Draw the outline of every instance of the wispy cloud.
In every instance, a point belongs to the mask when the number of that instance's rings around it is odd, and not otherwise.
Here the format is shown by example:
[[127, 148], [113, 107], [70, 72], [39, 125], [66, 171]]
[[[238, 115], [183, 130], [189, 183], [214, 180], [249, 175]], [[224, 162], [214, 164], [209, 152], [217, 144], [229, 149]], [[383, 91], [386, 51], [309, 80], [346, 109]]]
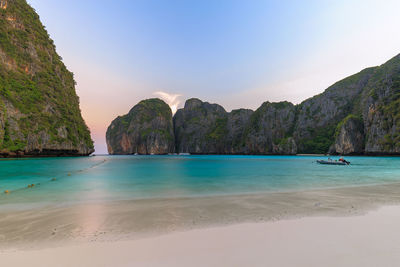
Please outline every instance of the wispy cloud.
[[171, 94], [166, 92], [160, 91], [156, 91], [158, 92], [154, 92], [153, 95], [157, 96], [164, 100], [170, 107], [172, 111], [173, 114], [175, 114], [177, 110], [178, 106], [181, 102], [181, 101], [179, 98], [183, 95], [179, 94]]

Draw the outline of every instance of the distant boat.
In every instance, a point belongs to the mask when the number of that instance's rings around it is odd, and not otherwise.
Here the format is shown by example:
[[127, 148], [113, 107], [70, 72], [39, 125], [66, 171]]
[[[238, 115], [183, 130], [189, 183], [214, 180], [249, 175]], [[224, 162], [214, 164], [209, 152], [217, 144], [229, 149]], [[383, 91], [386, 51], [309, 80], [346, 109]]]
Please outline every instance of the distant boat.
[[331, 161], [321, 160], [317, 160], [317, 163], [327, 165], [349, 165], [350, 163], [351, 162], [345, 161]]
[[190, 155], [190, 153], [180, 153], [177, 155], [184, 156]]

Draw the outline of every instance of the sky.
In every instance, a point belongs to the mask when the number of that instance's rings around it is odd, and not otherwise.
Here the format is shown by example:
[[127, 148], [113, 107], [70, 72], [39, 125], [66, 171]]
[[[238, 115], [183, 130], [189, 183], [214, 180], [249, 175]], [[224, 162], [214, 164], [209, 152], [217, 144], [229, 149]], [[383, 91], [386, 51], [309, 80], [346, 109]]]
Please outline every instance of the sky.
[[323, 91], [335, 82], [367, 67], [379, 65], [400, 53], [400, 15], [400, 0], [338, 0], [334, 1], [314, 0], [293, 1], [271, 0], [115, 0], [111, 1], [99, 0], [27, 0], [39, 14], [68, 69], [74, 73], [77, 84], [76, 89], [80, 99], [82, 114], [91, 131], [97, 155], [107, 153], [105, 138], [106, 129], [113, 119], [126, 113], [142, 99], [157, 97], [164, 99], [174, 110], [183, 106], [186, 99], [195, 97], [208, 102], [221, 104], [227, 111], [238, 108], [256, 109], [265, 101], [290, 101], [296, 104]]

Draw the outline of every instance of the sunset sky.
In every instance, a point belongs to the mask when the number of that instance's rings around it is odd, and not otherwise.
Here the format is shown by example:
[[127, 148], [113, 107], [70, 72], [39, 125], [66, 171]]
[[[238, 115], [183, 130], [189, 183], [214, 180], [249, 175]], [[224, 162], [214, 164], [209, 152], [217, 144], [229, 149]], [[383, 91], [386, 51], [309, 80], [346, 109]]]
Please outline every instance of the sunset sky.
[[65, 63], [70, 71], [74, 72], [83, 116], [91, 130], [97, 154], [106, 153], [105, 132], [109, 124], [116, 116], [125, 114], [140, 100], [153, 97], [162, 97], [174, 106], [181, 107], [186, 99], [193, 97], [223, 105], [227, 111], [240, 107], [256, 109], [262, 102], [286, 100], [298, 103], [321, 92], [333, 83], [366, 67], [382, 64], [400, 52], [400, 15], [400, 1], [344, 1], [253, 1], [203, 0], [199, 1], [135, 0], [81, 0], [27, 0], [39, 14]]

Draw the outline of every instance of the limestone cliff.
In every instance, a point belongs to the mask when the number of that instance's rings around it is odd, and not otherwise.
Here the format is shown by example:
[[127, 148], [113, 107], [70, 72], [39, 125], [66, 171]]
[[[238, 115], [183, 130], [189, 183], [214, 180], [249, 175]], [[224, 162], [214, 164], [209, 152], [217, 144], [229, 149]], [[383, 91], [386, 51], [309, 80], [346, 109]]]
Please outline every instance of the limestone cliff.
[[364, 121], [365, 137], [365, 153], [370, 155], [391, 154], [400, 154], [400, 54], [384, 64], [375, 68], [374, 74], [370, 79], [366, 87], [361, 96], [360, 111]]
[[174, 152], [174, 136], [172, 118], [172, 113], [170, 107], [163, 101], [159, 99], [150, 99], [142, 101], [132, 108], [127, 115], [116, 118], [107, 129], [106, 138], [108, 150], [109, 154], [165, 154]]
[[364, 151], [364, 127], [363, 122], [360, 118], [356, 116], [351, 114], [345, 118], [342, 122], [338, 124], [335, 134], [336, 138], [335, 142], [330, 149], [330, 154], [342, 154], [346, 155], [353, 154], [362, 154]]
[[202, 154], [296, 154], [297, 150], [293, 138], [288, 139], [286, 133], [290, 131], [295, 118], [294, 105], [288, 102], [274, 103], [267, 102], [254, 112], [250, 110], [242, 109], [234, 110], [228, 113], [221, 106], [200, 101], [199, 99], [189, 99], [185, 104], [183, 109], [178, 110], [174, 118], [174, 124], [177, 152], [181, 153]]
[[293, 135], [298, 145], [298, 149], [300, 153], [327, 153], [329, 149], [335, 140], [335, 131], [338, 124], [347, 116], [352, 113], [359, 114], [360, 95], [363, 91], [374, 71], [374, 68], [369, 68], [336, 83], [330, 87], [321, 94], [306, 100], [297, 106], [297, 116], [294, 128]]
[[[304, 101], [297, 105], [286, 102], [273, 103], [265, 102], [255, 111], [241, 109], [228, 112], [220, 105], [204, 102], [198, 99], [190, 99], [186, 101], [184, 108], [178, 110], [173, 119], [174, 123], [174, 131], [175, 149], [169, 150], [181, 153], [204, 154], [285, 154], [308, 153], [363, 154], [383, 155], [390, 154], [400, 154], [400, 54], [381, 66], [369, 68], [342, 80], [329, 87], [322, 93]], [[112, 145], [111, 150], [116, 151]]]
[[227, 129], [228, 115], [224, 108], [218, 105], [200, 101], [199, 99], [190, 99], [186, 101], [184, 108], [178, 110], [174, 117], [174, 123], [176, 146], [176, 150], [178, 153], [207, 154], [224, 154], [224, 144], [226, 136], [228, 132]]
[[224, 152], [227, 154], [245, 154], [249, 153], [246, 144], [245, 140], [246, 136], [246, 128], [249, 123], [251, 118], [254, 111], [247, 109], [237, 109], [232, 111], [228, 113], [227, 126], [227, 134], [224, 140], [224, 147], [225, 145]]
[[75, 82], [72, 73], [67, 70], [60, 56], [56, 53], [55, 46], [39, 19], [35, 11], [29, 6], [25, 0], [0, 0], [0, 156], [45, 155], [87, 155], [93, 152], [93, 145], [88, 128], [82, 118], [79, 106], [79, 99], [75, 91]]
[[[379, 155], [400, 154], [400, 71], [400, 55], [399, 54], [381, 66], [366, 69], [337, 83], [321, 94], [303, 102], [299, 107], [298, 119], [295, 127], [294, 136], [301, 152], [326, 153], [329, 146], [333, 152], [343, 154], [366, 154]], [[362, 122], [357, 122], [356, 118]], [[352, 118], [349, 120], [345, 117]]]
[[253, 113], [245, 130], [245, 140], [246, 152], [250, 154], [297, 154], [297, 147], [292, 137], [289, 139], [296, 116], [295, 106], [288, 102], [283, 102], [275, 103], [265, 102]]

